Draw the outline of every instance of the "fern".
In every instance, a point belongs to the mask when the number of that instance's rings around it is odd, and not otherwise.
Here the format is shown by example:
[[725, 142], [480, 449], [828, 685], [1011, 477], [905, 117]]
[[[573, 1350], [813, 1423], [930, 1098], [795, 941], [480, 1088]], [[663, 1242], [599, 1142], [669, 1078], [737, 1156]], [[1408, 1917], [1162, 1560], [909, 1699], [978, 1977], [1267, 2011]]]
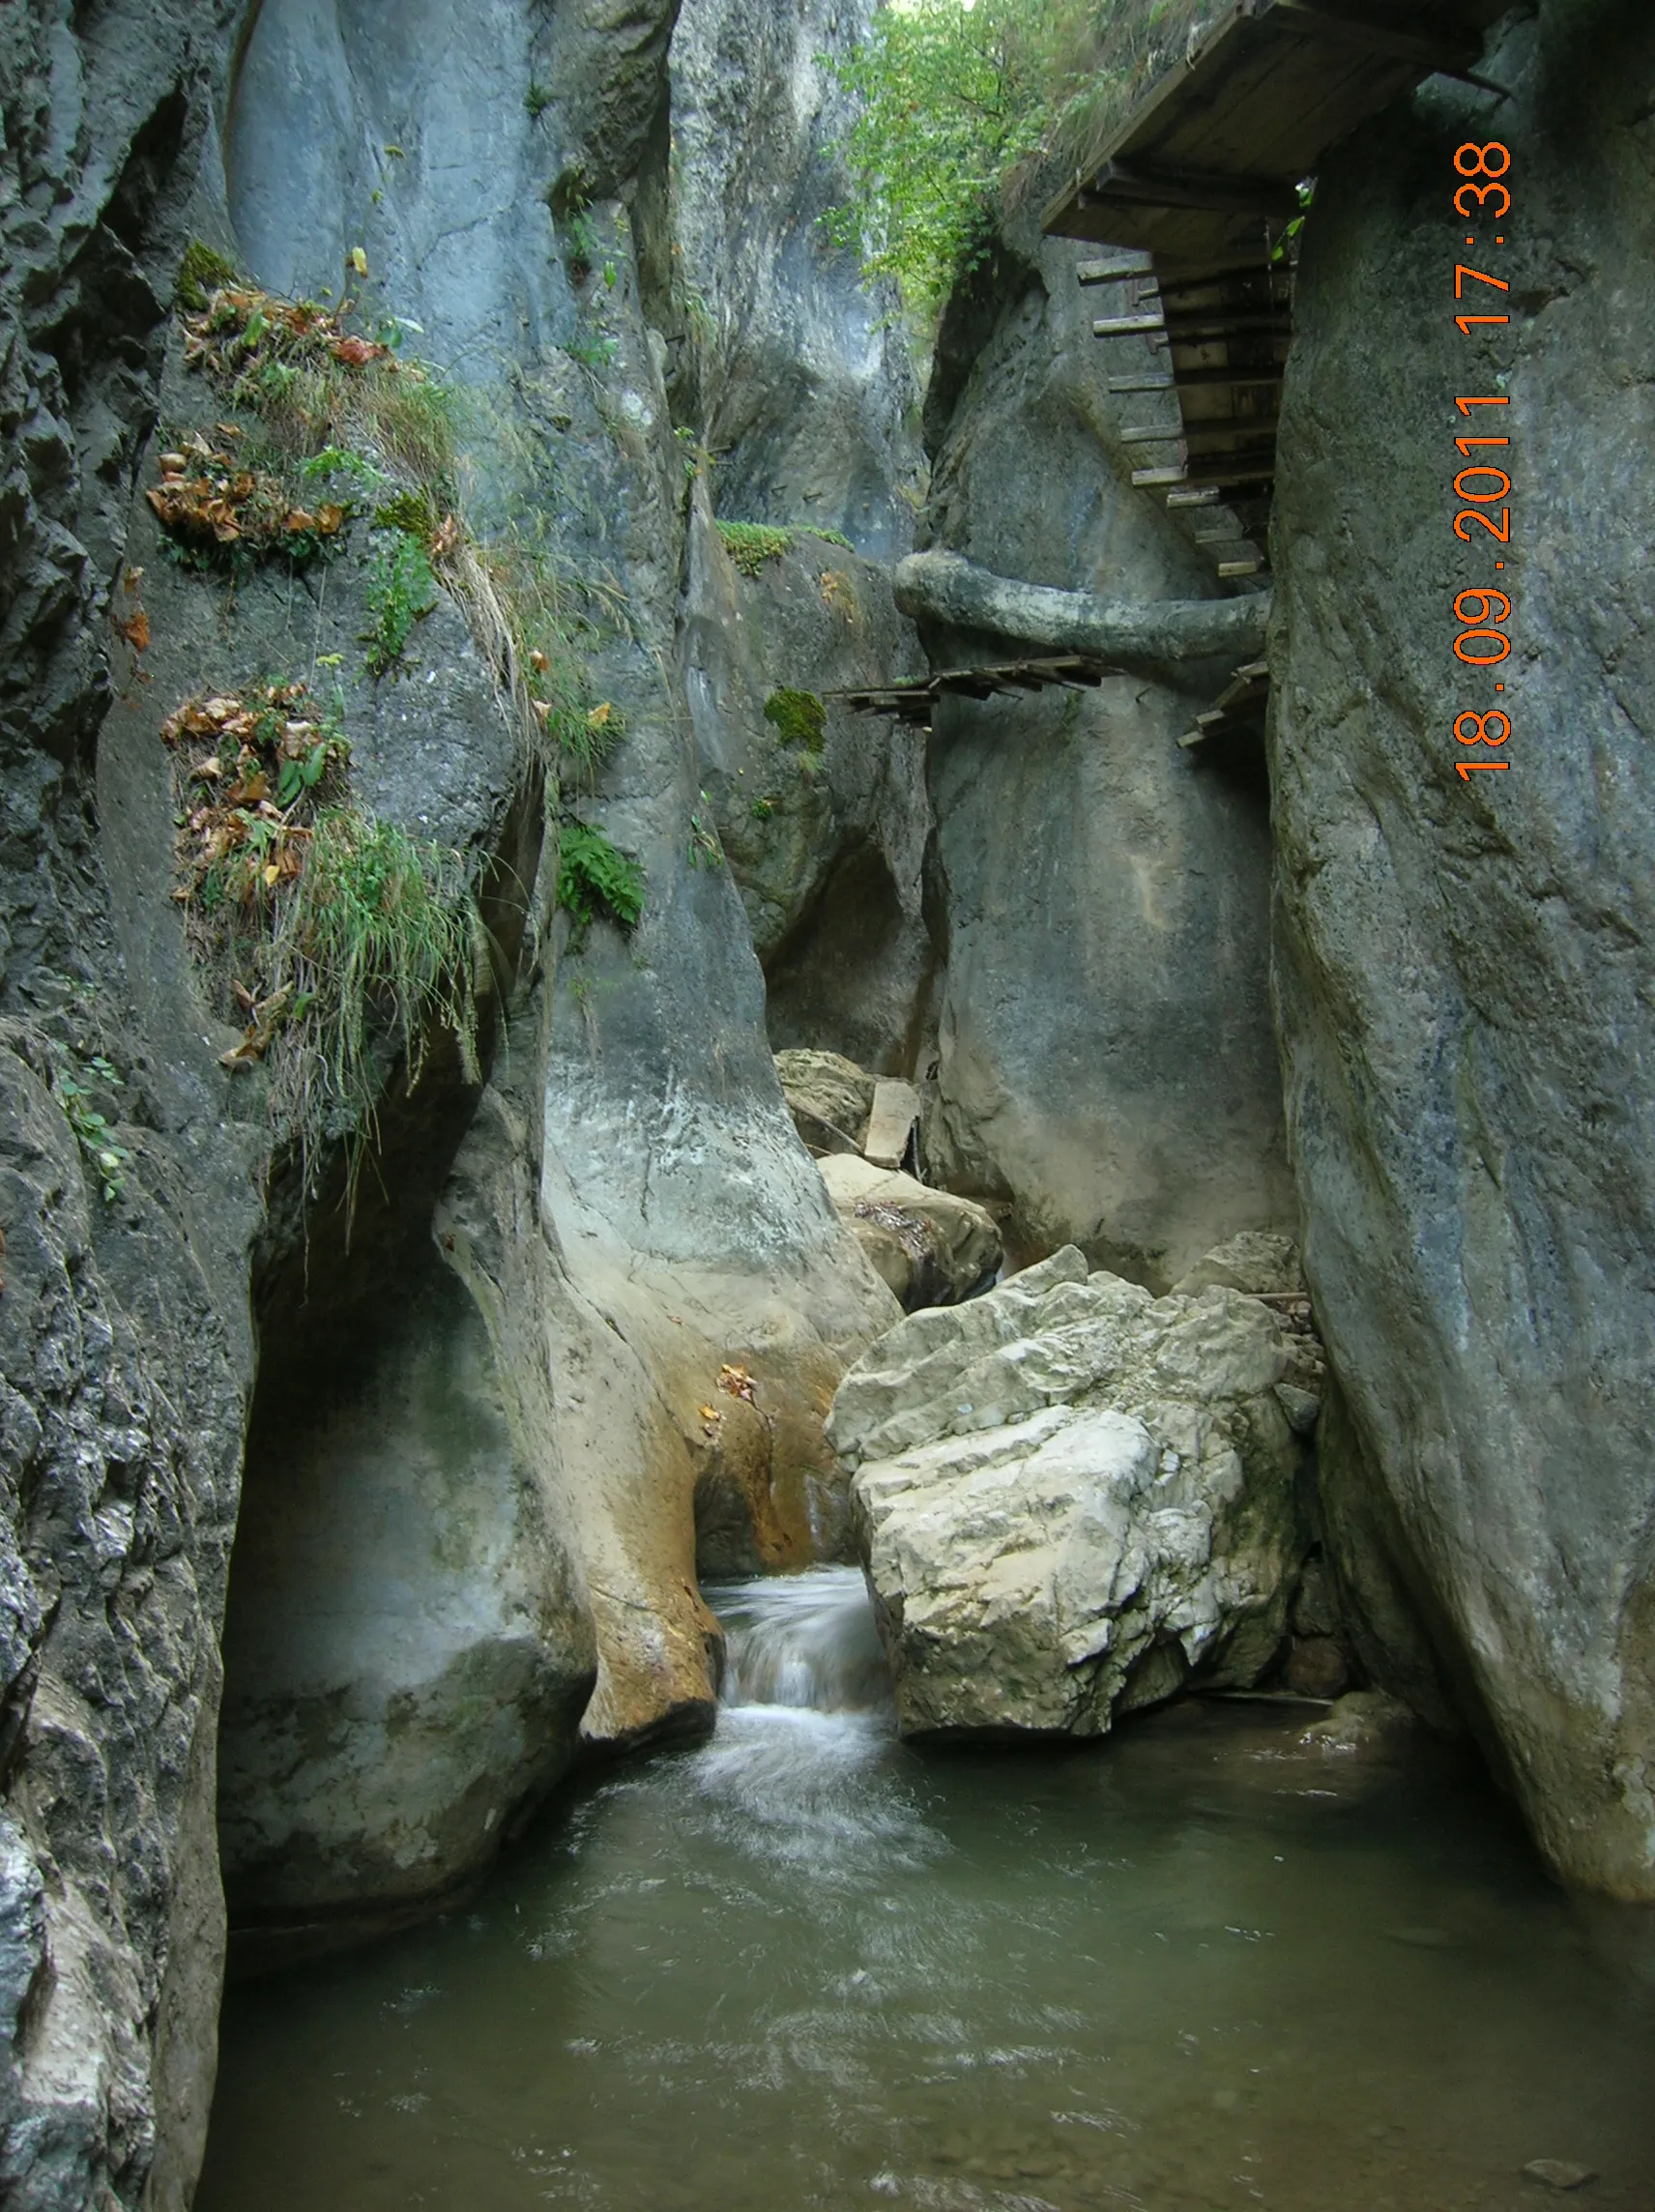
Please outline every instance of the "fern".
[[571, 818], [560, 827], [556, 903], [572, 917], [574, 943], [582, 943], [593, 921], [605, 916], [627, 934], [636, 926], [643, 913], [645, 878], [640, 866], [621, 853], [601, 831]]

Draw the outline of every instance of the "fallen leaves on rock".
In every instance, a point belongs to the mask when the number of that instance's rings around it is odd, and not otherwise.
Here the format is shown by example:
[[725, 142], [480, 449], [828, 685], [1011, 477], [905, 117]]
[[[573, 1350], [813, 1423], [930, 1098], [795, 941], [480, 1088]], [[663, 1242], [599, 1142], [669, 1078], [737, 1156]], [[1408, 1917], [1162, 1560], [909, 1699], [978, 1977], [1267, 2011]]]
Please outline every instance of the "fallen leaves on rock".
[[743, 1366], [725, 1362], [721, 1365], [717, 1380], [717, 1387], [729, 1395], [756, 1405], [755, 1380]]
[[199, 433], [178, 449], [160, 455], [160, 482], [147, 491], [146, 499], [164, 527], [185, 541], [222, 548], [242, 544], [255, 550], [282, 549], [301, 553], [336, 535], [348, 517], [344, 506], [327, 501], [310, 508], [294, 503], [281, 480], [263, 470], [243, 468], [231, 452], [214, 447]]
[[290, 302], [252, 285], [227, 285], [212, 293], [203, 311], [184, 316], [186, 365], [230, 381], [247, 371], [259, 357], [283, 361], [294, 366], [322, 365], [331, 361], [359, 370], [373, 363], [402, 368], [386, 345], [343, 330], [344, 306], [335, 313], [311, 301]]
[[225, 693], [186, 701], [165, 719], [160, 733], [165, 743], [184, 752], [182, 778], [189, 797], [179, 840], [180, 884], [172, 895], [181, 903], [215, 909], [257, 908], [303, 871], [311, 831], [306, 819], [332, 770], [343, 771], [349, 749], [334, 721], [317, 712], [305, 684], [253, 686], [245, 695]]

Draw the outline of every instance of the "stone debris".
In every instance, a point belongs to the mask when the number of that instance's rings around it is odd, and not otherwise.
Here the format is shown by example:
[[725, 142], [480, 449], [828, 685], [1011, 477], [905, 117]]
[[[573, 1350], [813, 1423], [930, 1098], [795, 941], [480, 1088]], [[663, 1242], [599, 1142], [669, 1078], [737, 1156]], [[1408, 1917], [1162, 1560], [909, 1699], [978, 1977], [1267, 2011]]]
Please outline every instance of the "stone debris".
[[1541, 2182], [1553, 2190], [1565, 2193], [1576, 2190], [1598, 2178], [1594, 2169], [1571, 2162], [1549, 2159], [1538, 2159], [1526, 2163], [1522, 2170], [1524, 2175]]
[[909, 1140], [919, 1116], [920, 1103], [917, 1091], [909, 1082], [894, 1079], [879, 1079], [875, 1085], [872, 1108], [862, 1147], [865, 1157], [876, 1166], [893, 1169], [900, 1168], [908, 1150]]

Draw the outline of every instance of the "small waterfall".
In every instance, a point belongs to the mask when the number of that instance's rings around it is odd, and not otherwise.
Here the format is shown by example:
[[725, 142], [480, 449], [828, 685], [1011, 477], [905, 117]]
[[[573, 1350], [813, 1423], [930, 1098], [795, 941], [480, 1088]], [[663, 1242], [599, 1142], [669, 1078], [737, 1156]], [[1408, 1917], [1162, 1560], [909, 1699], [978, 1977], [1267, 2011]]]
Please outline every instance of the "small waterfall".
[[721, 1702], [727, 1707], [776, 1706], [826, 1713], [872, 1712], [889, 1703], [891, 1680], [861, 1572], [852, 1568], [827, 1567], [759, 1582], [710, 1587], [705, 1593], [726, 1627], [727, 1644]]
[[711, 1819], [743, 1852], [806, 1870], [816, 1888], [842, 1886], [854, 1891], [900, 1867], [924, 1863], [942, 1848], [888, 1767], [896, 1744], [891, 1684], [871, 1601], [859, 1570], [826, 1566], [791, 1576], [704, 1588], [726, 1630], [726, 1658], [717, 1730], [693, 1762], [696, 1787]]

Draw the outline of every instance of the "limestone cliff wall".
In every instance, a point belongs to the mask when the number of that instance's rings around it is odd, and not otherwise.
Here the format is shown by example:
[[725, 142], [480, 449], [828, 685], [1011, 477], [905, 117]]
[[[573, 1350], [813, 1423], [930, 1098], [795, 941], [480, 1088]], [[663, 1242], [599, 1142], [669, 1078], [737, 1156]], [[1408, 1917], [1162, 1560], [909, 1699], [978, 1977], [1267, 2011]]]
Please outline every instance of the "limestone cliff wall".
[[[1099, 690], [942, 704], [930, 748], [939, 908], [947, 948], [927, 1149], [940, 1179], [1012, 1202], [1014, 1236], [1042, 1248], [1074, 1240], [1099, 1263], [1163, 1290], [1210, 1246], [1238, 1230], [1280, 1226], [1291, 1212], [1266, 982], [1268, 821], [1262, 762], [1203, 760], [1175, 742], [1229, 677], [1228, 667], [1192, 664], [1177, 679], [1109, 678]], [[1116, 436], [1126, 401], [1108, 393], [1108, 376], [1148, 362], [1142, 339], [1094, 340], [1071, 244], [1053, 242], [1013, 252], [948, 310], [927, 412], [936, 458], [926, 523], [930, 541], [1004, 575], [1127, 601], [1203, 597], [1217, 591], [1208, 561], [1158, 504], [1130, 484], [1131, 458]], [[938, 666], [1006, 658], [1005, 641], [948, 634], [927, 639]]]
[[[1367, 1609], [1372, 1664], [1428, 1709], [1464, 1711], [1512, 1782], [1546, 1855], [1564, 1877], [1625, 1897], [1655, 1897], [1655, 1491], [1651, 1475], [1652, 1235], [1650, 745], [1655, 677], [1643, 586], [1650, 532], [1654, 30], [1643, 8], [1546, 0], [1493, 47], [1487, 73], [1514, 91], [1502, 103], [1437, 82], [1327, 161], [1305, 238], [1275, 522], [1276, 984], [1307, 1272], [1348, 1406], [1323, 1441], [1327, 1494], [1350, 1580]], [[1486, 345], [1455, 329], [1451, 267], [1468, 231], [1452, 213], [1454, 147], [1498, 137], [1512, 152], [1506, 244], [1467, 257], [1510, 278], [1512, 323]], [[1455, 713], [1495, 706], [1493, 681], [1453, 659], [1455, 592], [1496, 583], [1512, 593], [1509, 771], [1458, 777]], [[1509, 395], [1512, 539], [1506, 570], [1492, 538], [1452, 537], [1457, 393]]]
[[[5, 850], [0, 852], [4, 1449], [4, 1810], [0, 1817], [0, 2193], [23, 2207], [183, 2205], [206, 2124], [224, 1920], [213, 1831], [221, 1620], [243, 1473], [247, 1491], [229, 1609], [222, 1836], [238, 1919], [282, 1940], [419, 1907], [474, 1869], [588, 1737], [611, 1745], [709, 1720], [715, 1630], [694, 1588], [694, 1492], [704, 1477], [749, 1500], [763, 1557], [798, 1556], [834, 1510], [822, 1418], [845, 1359], [895, 1308], [832, 1212], [776, 1087], [747, 917], [699, 798], [706, 773], [686, 704], [679, 617], [690, 490], [666, 392], [671, 249], [666, 65], [675, 7], [422, 4], [396, 15], [355, 4], [72, 9], [38, 0], [0, 22], [4, 150]], [[465, 505], [478, 531], [529, 529], [624, 610], [592, 635], [592, 683], [628, 734], [608, 768], [549, 798], [603, 827], [648, 872], [644, 923], [567, 944], [541, 802], [461, 608], [445, 600], [418, 628], [400, 679], [374, 686], [361, 670], [370, 549], [354, 524], [323, 573], [245, 576], [233, 592], [165, 562], [146, 506], [157, 428], [195, 424], [209, 396], [182, 368], [172, 282], [191, 234], [277, 289], [338, 287], [347, 250], [363, 247], [378, 308], [468, 391]], [[487, 1088], [441, 1050], [415, 1091], [387, 1068], [379, 1153], [346, 1247], [331, 1159], [307, 1208], [289, 1162], [273, 1158], [259, 1074], [229, 1079], [216, 1057], [236, 1035], [202, 991], [171, 895], [176, 805], [159, 722], [182, 696], [291, 667], [338, 666], [359, 794], [381, 817], [463, 851], [482, 883], [497, 959], [482, 1028]], [[903, 402], [868, 372], [865, 328], [842, 366], [877, 448]], [[69, 1078], [127, 1155], [115, 1195], [64, 1111]], [[724, 1359], [750, 1365], [758, 1403], [716, 1391]], [[144, 606], [148, 644], [113, 634]]]

